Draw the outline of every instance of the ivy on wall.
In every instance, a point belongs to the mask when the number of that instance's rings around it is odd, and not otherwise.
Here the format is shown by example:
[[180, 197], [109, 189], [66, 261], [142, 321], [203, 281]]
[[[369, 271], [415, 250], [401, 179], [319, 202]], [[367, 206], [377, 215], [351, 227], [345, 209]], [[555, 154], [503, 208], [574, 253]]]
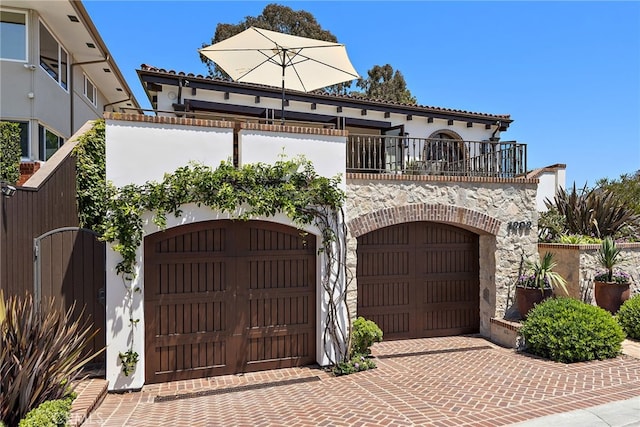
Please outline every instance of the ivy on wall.
[[[122, 255], [122, 260], [117, 266], [118, 273], [133, 274], [136, 250], [140, 246], [143, 236], [143, 213], [149, 211], [153, 213], [153, 222], [161, 228], [166, 227], [166, 214], [172, 214], [178, 217], [182, 214], [181, 206], [190, 203], [207, 206], [213, 209], [233, 215], [244, 221], [257, 216], [271, 217], [282, 211], [298, 225], [311, 224], [326, 207], [332, 210], [340, 209], [344, 200], [344, 194], [338, 187], [340, 177], [326, 178], [317, 175], [310, 161], [299, 158], [290, 160], [281, 160], [272, 165], [258, 163], [236, 168], [229, 162], [222, 162], [217, 169], [194, 163], [178, 169], [173, 174], [166, 174], [161, 182], [148, 182], [143, 185], [130, 184], [118, 189], [112, 188], [104, 225], [104, 239], [115, 244], [113, 248]], [[335, 241], [335, 236], [330, 232], [322, 238], [325, 245]]]
[[79, 138], [76, 146], [73, 151], [76, 158], [76, 181], [77, 201], [79, 220], [81, 226], [92, 230], [99, 234], [104, 234], [104, 220], [106, 215], [108, 198], [106, 180], [105, 128], [105, 120], [97, 120], [91, 129]]
[[[347, 292], [345, 243], [346, 229], [343, 210], [345, 195], [339, 187], [340, 177], [327, 178], [318, 175], [311, 162], [301, 157], [290, 159], [283, 158], [271, 165], [259, 163], [235, 168], [231, 162], [223, 162], [215, 169], [205, 165], [192, 163], [164, 176], [162, 182], [147, 182], [143, 185], [130, 184], [120, 188], [105, 183], [104, 154], [104, 121], [99, 121], [81, 144], [83, 149], [77, 149], [79, 174], [78, 181], [87, 180], [78, 184], [78, 203], [84, 225], [99, 232], [102, 236], [122, 258], [115, 269], [122, 278], [126, 289], [125, 305], [128, 309], [131, 334], [140, 319], [133, 319], [133, 295], [141, 289], [132, 286], [136, 268], [136, 252], [143, 240], [143, 213], [150, 212], [154, 223], [161, 229], [165, 229], [167, 215], [181, 216], [183, 204], [193, 203], [226, 213], [235, 219], [246, 220], [257, 217], [271, 217], [282, 211], [299, 227], [312, 224], [320, 229], [325, 263], [321, 283], [327, 299], [327, 320], [323, 334], [326, 356], [334, 364], [348, 358], [348, 325], [341, 325], [340, 309], [348, 310], [346, 299]], [[126, 376], [134, 369], [137, 357], [131, 340], [129, 349], [119, 356]], [[334, 350], [337, 360], [329, 350], [330, 346]]]
[[0, 122], [0, 180], [14, 185], [20, 179], [20, 163], [21, 157], [20, 134], [20, 128], [18, 123], [8, 122]]

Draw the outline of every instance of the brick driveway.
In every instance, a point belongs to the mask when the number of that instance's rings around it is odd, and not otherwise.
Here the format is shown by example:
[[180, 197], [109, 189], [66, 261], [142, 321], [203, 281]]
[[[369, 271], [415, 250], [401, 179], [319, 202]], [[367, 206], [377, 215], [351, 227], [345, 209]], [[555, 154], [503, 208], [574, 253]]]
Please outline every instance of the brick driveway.
[[108, 395], [83, 426], [344, 426], [357, 425], [492, 426], [505, 425], [533, 418], [640, 396], [640, 359], [624, 356], [611, 360], [566, 365], [530, 357], [496, 346], [480, 337], [449, 337], [379, 343], [374, 346], [378, 369], [336, 378], [317, 368], [294, 368], [235, 376], [228, 376], [145, 386], [141, 392]]

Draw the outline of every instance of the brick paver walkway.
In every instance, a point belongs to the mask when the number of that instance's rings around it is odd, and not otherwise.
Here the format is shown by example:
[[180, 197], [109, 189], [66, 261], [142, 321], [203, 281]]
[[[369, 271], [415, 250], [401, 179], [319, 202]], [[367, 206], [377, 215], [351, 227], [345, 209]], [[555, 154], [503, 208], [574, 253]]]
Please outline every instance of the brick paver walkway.
[[640, 396], [640, 359], [624, 356], [611, 360], [566, 365], [530, 357], [492, 344], [487, 340], [476, 337], [449, 337], [379, 343], [374, 346], [378, 369], [336, 378], [317, 368], [298, 368], [145, 386], [141, 392], [121, 394], [109, 394], [84, 425], [89, 426], [359, 426], [389, 425], [398, 426], [492, 426], [505, 425], [533, 418]]

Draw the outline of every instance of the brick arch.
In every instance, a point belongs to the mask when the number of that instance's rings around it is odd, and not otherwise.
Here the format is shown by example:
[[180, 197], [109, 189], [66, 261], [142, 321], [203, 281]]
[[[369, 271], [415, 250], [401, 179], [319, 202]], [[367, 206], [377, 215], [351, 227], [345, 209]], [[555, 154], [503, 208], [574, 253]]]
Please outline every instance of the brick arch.
[[434, 136], [440, 133], [444, 133], [447, 134], [453, 138], [451, 139], [459, 140], [463, 140], [463, 138], [456, 132], [452, 130], [448, 129], [439, 129], [439, 130], [432, 132], [428, 138], [431, 139], [436, 137]]
[[423, 221], [430, 221], [462, 226], [491, 234], [496, 236], [503, 222], [480, 212], [465, 208], [449, 205], [425, 204], [413, 204], [403, 206], [388, 208], [366, 214], [353, 219], [348, 222], [348, 228], [355, 238], [377, 229], [406, 222]]

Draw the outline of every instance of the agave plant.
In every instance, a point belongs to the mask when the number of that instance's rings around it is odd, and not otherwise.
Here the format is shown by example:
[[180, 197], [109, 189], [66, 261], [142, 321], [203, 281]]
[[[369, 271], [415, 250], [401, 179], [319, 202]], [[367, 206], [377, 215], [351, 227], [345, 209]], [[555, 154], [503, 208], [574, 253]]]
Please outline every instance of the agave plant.
[[91, 333], [92, 326], [73, 319], [73, 305], [65, 314], [58, 310], [56, 302], [52, 299], [38, 306], [30, 295], [23, 298], [12, 296], [6, 302], [0, 290], [0, 421], [9, 426], [18, 425], [19, 421], [31, 410], [46, 401], [64, 398], [72, 392], [70, 384], [78, 375], [84, 365], [96, 356], [99, 352], [82, 359], [81, 354], [87, 343], [96, 333]]

